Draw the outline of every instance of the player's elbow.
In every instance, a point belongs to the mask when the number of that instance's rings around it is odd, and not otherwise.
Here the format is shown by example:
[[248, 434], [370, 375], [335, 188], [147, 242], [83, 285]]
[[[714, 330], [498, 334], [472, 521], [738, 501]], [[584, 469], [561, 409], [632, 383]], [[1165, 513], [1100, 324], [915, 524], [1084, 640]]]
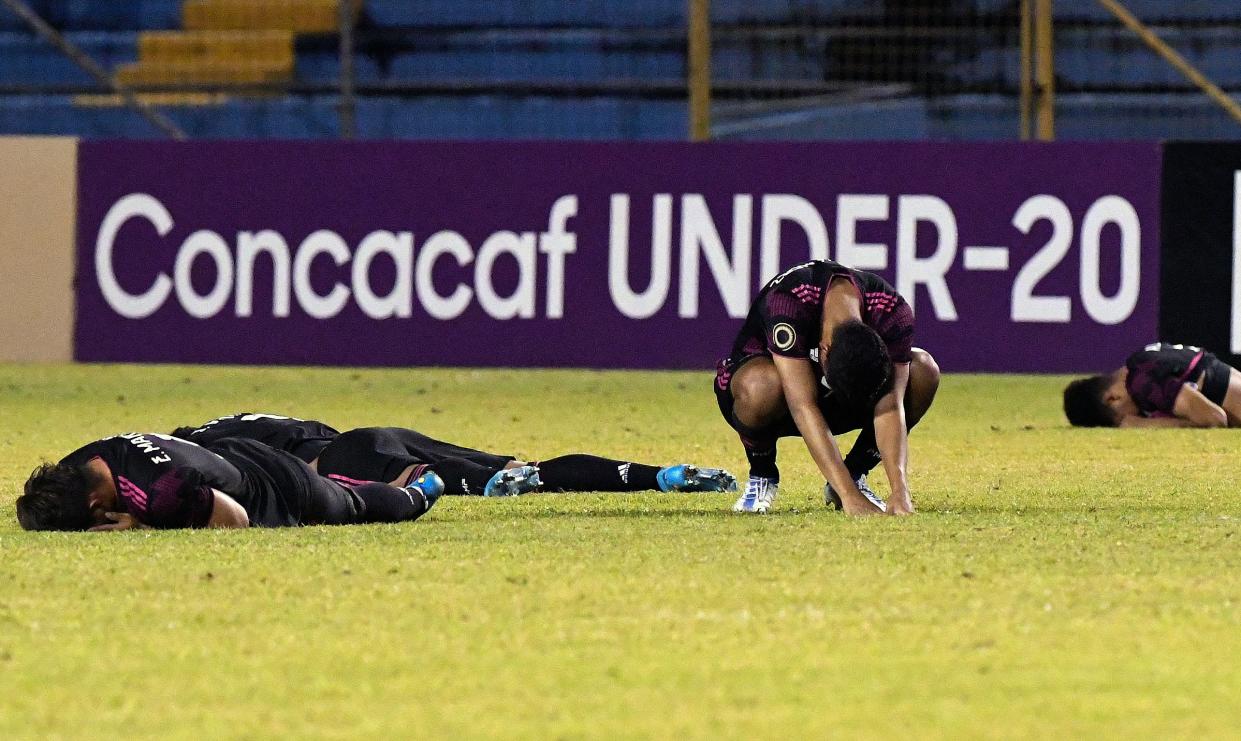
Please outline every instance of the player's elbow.
[[1201, 419], [1195, 420], [1195, 426], [1208, 429], [1222, 428], [1227, 427], [1227, 416], [1222, 408], [1217, 408], [1201, 415]]
[[236, 500], [220, 491], [214, 490], [214, 500], [211, 515], [207, 523], [207, 528], [247, 528], [250, 524], [247, 511]]

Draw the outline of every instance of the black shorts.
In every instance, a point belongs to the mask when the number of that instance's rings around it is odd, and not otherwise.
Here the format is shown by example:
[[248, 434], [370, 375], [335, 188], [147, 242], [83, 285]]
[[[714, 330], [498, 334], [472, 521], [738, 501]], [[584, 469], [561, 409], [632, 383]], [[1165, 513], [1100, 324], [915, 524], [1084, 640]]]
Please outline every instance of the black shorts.
[[[717, 374], [712, 384], [721, 414], [732, 428], [737, 431], [746, 445], [769, 443], [780, 437], [796, 437], [801, 435], [791, 415], [787, 414], [780, 420], [762, 428], [752, 428], [743, 424], [737, 419], [734, 408], [734, 401], [730, 388], [732, 378], [742, 366], [754, 359], [769, 356], [751, 355], [737, 359], [727, 358], [717, 362]], [[828, 396], [820, 396], [818, 406], [831, 433], [838, 434], [862, 428], [873, 422], [873, 415], [847, 407]]]
[[393, 427], [371, 427], [351, 430], [343, 433], [320, 452], [317, 470], [324, 475], [332, 474], [370, 481], [393, 482], [408, 466], [421, 464], [433, 466], [447, 459], [462, 459], [488, 468], [501, 469], [516, 458], [476, 450], [437, 440], [410, 429]]
[[1223, 404], [1229, 385], [1231, 374], [1231, 367], [1220, 360], [1211, 353], [1207, 352], [1203, 356], [1202, 362], [1204, 369], [1200, 390], [1204, 396], [1217, 405]]
[[252, 526], [273, 527], [326, 524], [350, 524], [360, 522], [366, 509], [356, 494], [347, 486], [319, 475], [304, 462], [291, 454], [249, 439], [223, 438], [206, 447], [237, 467], [243, 478], [243, 487], [237, 492], [227, 492], [246, 510]]

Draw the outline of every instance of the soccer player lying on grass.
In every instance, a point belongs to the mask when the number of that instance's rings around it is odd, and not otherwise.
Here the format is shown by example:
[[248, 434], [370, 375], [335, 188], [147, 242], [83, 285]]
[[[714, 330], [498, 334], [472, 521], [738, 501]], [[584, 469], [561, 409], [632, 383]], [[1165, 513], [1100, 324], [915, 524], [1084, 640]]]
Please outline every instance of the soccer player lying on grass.
[[429, 471], [439, 474], [449, 495], [511, 496], [537, 490], [558, 492], [581, 491], [635, 492], [649, 490], [694, 492], [736, 490], [735, 478], [726, 471], [684, 464], [662, 467], [583, 454], [572, 454], [530, 463], [437, 440], [411, 429], [395, 427], [365, 427], [341, 433], [322, 422], [268, 414], [243, 413], [219, 418], [197, 427], [183, 427], [173, 431], [172, 435], [206, 445], [222, 437], [252, 438], [277, 449], [288, 451], [324, 474], [364, 480], [410, 481]]
[[403, 486], [321, 476], [296, 457], [252, 440], [229, 438], [217, 440], [209, 447], [154, 433], [130, 433], [93, 442], [64, 457], [58, 464], [44, 464], [33, 471], [16, 503], [18, 522], [27, 530], [117, 530], [139, 527], [172, 528], [287, 526], [411, 521], [426, 513], [442, 493], [444, 483], [431, 473]]
[[[906, 476], [908, 432], [930, 408], [938, 386], [939, 369], [929, 353], [912, 347], [913, 311], [903, 298], [879, 276], [845, 267], [833, 261], [821, 260], [798, 265], [773, 279], [760, 291], [734, 343], [731, 354], [718, 364], [714, 390], [723, 416], [739, 434], [751, 468], [746, 490], [733, 507], [740, 512], [767, 512], [776, 496], [780, 475], [776, 464], [777, 438], [800, 435], [826, 481], [825, 502], [850, 514], [884, 513], [886, 504], [866, 485], [866, 474], [882, 460], [892, 491], [885, 510], [891, 515], [914, 512]], [[861, 433], [843, 461], [834, 434], [860, 428]]]
[[1232, 368], [1201, 348], [1167, 343], [1154, 343], [1129, 356], [1124, 366], [1109, 374], [1098, 375], [1073, 381], [1064, 389], [1064, 411], [1071, 425], [1089, 427], [1241, 427], [1241, 371]]

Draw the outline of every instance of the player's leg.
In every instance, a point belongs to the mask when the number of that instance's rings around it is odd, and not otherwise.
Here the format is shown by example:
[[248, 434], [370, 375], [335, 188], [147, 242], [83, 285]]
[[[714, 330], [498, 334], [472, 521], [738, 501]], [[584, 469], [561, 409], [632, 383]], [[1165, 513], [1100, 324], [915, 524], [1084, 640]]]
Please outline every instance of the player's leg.
[[510, 457], [484, 452], [440, 441], [408, 428], [388, 427], [369, 427], [350, 430], [341, 434], [320, 455], [316, 468], [323, 474], [337, 474], [357, 479], [399, 482], [412, 479], [426, 470], [432, 470], [442, 478], [450, 495], [513, 495], [533, 490], [538, 484], [537, 470]]
[[758, 357], [741, 365], [728, 381], [727, 392], [731, 399], [730, 412], [725, 413], [726, 418], [739, 433], [750, 465], [750, 476], [767, 478], [778, 482], [780, 477], [776, 461], [776, 434], [769, 434], [772, 430], [790, 419], [779, 376], [773, 361], [766, 357]]
[[443, 482], [433, 472], [427, 472], [405, 486], [398, 487], [388, 483], [357, 481], [338, 476], [322, 477], [307, 481], [308, 495], [302, 524], [329, 524], [390, 523], [417, 520], [432, 507], [444, 490]]
[[[913, 348], [909, 380], [904, 399], [907, 430], [912, 430], [930, 409], [936, 395], [940, 378], [939, 368], [931, 354], [919, 348]], [[855, 480], [862, 478], [881, 462], [881, 457], [876, 444], [872, 418], [862, 426], [862, 430], [845, 459], [846, 466]]]
[[433, 475], [427, 475], [403, 488], [384, 483], [358, 480], [338, 475], [328, 478], [319, 475], [308, 464], [289, 453], [271, 448], [254, 440], [224, 437], [208, 448], [235, 465], [243, 474], [246, 489], [235, 496], [250, 516], [252, 524], [261, 526], [330, 525], [369, 522], [394, 522], [416, 519], [429, 510], [443, 490], [443, 483]]
[[1229, 427], [1241, 427], [1241, 372], [1217, 360], [1207, 371], [1203, 379], [1201, 391], [1209, 399], [1219, 404], [1225, 411]]
[[516, 466], [499, 468], [481, 465], [472, 461], [461, 459], [446, 458], [431, 464], [422, 463], [410, 464], [392, 482], [400, 487], [428, 472], [437, 474], [445, 484], [445, 494], [455, 496], [511, 496], [527, 493], [536, 489], [540, 484], [539, 471], [536, 466], [520, 463]]
[[732, 475], [721, 469], [699, 467], [691, 464], [684, 464], [662, 467], [630, 461], [613, 459], [587, 454], [571, 454], [536, 462], [542, 482], [542, 490], [555, 492], [598, 491], [606, 492], [673, 491], [691, 492], [732, 490], [736, 488], [736, 482]]
[[797, 431], [788, 412], [778, 374], [770, 357], [754, 357], [734, 368], [722, 363], [717, 370], [715, 390], [721, 413], [739, 435], [749, 463], [749, 476], [745, 491], [733, 506], [734, 511], [765, 512], [771, 506], [778, 491], [780, 475], [777, 463], [777, 439], [782, 436], [796, 435]]

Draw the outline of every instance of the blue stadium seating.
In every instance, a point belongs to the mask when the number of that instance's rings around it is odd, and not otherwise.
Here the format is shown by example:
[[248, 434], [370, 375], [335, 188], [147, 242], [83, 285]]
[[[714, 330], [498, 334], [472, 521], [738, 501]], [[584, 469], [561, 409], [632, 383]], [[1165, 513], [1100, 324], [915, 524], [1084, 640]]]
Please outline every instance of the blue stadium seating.
[[[378, 26], [401, 27], [519, 28], [578, 27], [629, 28], [638, 27], [681, 27], [685, 25], [687, 3], [678, 0], [367, 0], [366, 9], [367, 17]], [[883, 14], [882, 4], [857, 0], [712, 0], [712, 21], [718, 23], [782, 23], [828, 19], [846, 15], [857, 18]]]
[[[1190, 84], [1175, 68], [1161, 59], [1135, 36], [1120, 29], [1069, 28], [1058, 32], [1056, 52], [1056, 75], [1060, 85], [1068, 89], [1094, 89], [1110, 86], [1129, 88], [1186, 87]], [[1160, 29], [1160, 36], [1216, 84], [1228, 87], [1241, 87], [1241, 32], [1228, 28]], [[1018, 50], [1011, 48], [993, 48], [982, 51], [975, 59], [957, 63], [953, 70], [960, 79], [982, 79], [1012, 87], [1018, 85], [1020, 74], [1020, 59]]]
[[[27, 0], [28, 4], [54, 27], [63, 30], [100, 30], [129, 31], [179, 27], [183, 0]], [[0, 8], [0, 31], [28, 29], [25, 23], [6, 8]]]
[[[384, 97], [359, 100], [357, 114], [359, 136], [374, 139], [411, 138], [419, 139], [684, 139], [687, 128], [684, 103], [676, 101], [647, 101], [606, 97], [566, 98], [488, 96], [430, 96], [411, 99]], [[223, 104], [164, 108], [165, 112], [195, 138], [332, 138], [339, 137], [337, 100], [334, 96], [290, 96], [260, 99], [235, 99]], [[158, 138], [159, 133], [133, 111], [119, 107], [83, 107], [64, 96], [8, 96], [0, 107], [0, 134], [77, 135], [102, 138]]]
[[[29, 34], [17, 32], [0, 32], [0, 85], [91, 85], [95, 82], [86, 72], [48, 43]], [[103, 66], [110, 69], [121, 63], [133, 61], [137, 56], [137, 34], [132, 32], [89, 32], [68, 33], [68, 38]]]
[[[451, 138], [682, 139], [686, 131], [685, 102], [658, 96], [581, 94], [573, 96], [475, 94], [469, 86], [548, 83], [596, 86], [634, 81], [677, 86], [685, 75], [684, 0], [365, 0], [355, 72], [361, 86], [462, 85], [457, 94], [363, 95], [356, 108], [359, 134], [369, 138]], [[1168, 93], [1187, 84], [1095, 2], [1057, 3], [1058, 131], [1062, 138], [1238, 138], [1241, 131], [1201, 95]], [[1011, 95], [942, 95], [801, 108], [775, 106], [739, 118], [722, 105], [716, 128], [720, 138], [1012, 138], [1018, 125]], [[719, 25], [713, 49], [713, 75], [720, 82], [786, 81], [809, 85], [830, 80], [827, 37], [764, 44], [726, 30], [730, 25], [747, 23], [791, 27], [806, 23], [842, 25], [881, 18], [886, 6], [882, 0], [713, 0], [713, 20]], [[1241, 0], [1126, 0], [1126, 4], [1217, 83], [1241, 89]], [[331, 93], [256, 99], [240, 97], [214, 105], [173, 107], [167, 110], [194, 137], [322, 138], [338, 136], [336, 100]], [[181, 0], [30, 0], [32, 6], [98, 61], [111, 68], [135, 60], [140, 30], [180, 27]], [[70, 95], [35, 96], [0, 95], [0, 133], [55, 133], [115, 137], [159, 135], [131, 110], [76, 104]], [[11, 13], [0, 8], [0, 87], [92, 85], [89, 76], [32, 34]], [[984, 45], [963, 58], [943, 58], [949, 89], [1015, 88], [1020, 69], [1012, 34], [984, 39]], [[310, 37], [298, 43], [296, 78], [301, 84], [329, 86], [338, 78], [338, 54], [330, 39]], [[974, 13], [1012, 16], [1015, 0], [973, 0]], [[367, 40], [370, 33], [402, 42], [377, 48]], [[1158, 25], [1168, 19], [1195, 21], [1189, 26]]]

